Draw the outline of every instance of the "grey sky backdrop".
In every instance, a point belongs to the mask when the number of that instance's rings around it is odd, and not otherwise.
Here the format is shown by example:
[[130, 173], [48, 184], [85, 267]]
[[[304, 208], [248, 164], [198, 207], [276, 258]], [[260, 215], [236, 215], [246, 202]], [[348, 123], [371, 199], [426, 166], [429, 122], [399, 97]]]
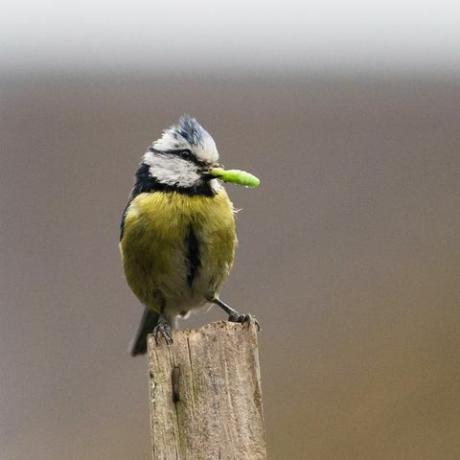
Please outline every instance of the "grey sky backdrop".
[[368, 1], [364, 0], [308, 2], [293, 0], [277, 2], [235, 0], [231, 2], [162, 0], [141, 0], [134, 2], [115, 2], [107, 0], [22, 1], [6, 0], [0, 15], [0, 63], [4, 71], [17, 70], [104, 67], [120, 69], [146, 68], [163, 69], [178, 69], [189, 72], [209, 68], [225, 70], [275, 69], [279, 73], [294, 67], [314, 72], [341, 70], [353, 72], [372, 71], [418, 71], [441, 74], [460, 71], [460, 35], [458, 2], [430, 0], [388, 0]]

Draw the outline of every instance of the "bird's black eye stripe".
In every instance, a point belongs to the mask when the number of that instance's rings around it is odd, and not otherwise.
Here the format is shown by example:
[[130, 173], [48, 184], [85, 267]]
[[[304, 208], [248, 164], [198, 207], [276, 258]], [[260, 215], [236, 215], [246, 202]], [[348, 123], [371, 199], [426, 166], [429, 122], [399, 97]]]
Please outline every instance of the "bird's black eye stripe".
[[205, 162], [201, 161], [188, 149], [169, 150], [161, 151], [157, 150], [150, 146], [149, 151], [150, 151], [154, 153], [175, 155], [185, 160], [191, 161], [199, 166], [206, 166]]
[[198, 159], [190, 150], [186, 149], [182, 150], [176, 150], [168, 152], [176, 155], [185, 160], [190, 161], [191, 161], [199, 166], [203, 166], [204, 164], [202, 161], [198, 160]]
[[195, 158], [193, 155], [191, 151], [186, 149], [187, 150], [183, 150], [177, 151], [175, 153], [182, 158], [187, 160], [191, 160]]

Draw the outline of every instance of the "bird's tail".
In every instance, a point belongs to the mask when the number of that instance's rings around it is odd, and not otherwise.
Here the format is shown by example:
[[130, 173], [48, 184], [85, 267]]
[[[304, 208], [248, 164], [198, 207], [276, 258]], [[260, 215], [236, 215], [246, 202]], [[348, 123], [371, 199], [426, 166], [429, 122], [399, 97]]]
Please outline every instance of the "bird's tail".
[[130, 352], [132, 356], [141, 355], [146, 353], [147, 349], [147, 336], [151, 333], [158, 322], [159, 314], [147, 308], [145, 308], [141, 321], [135, 336], [130, 345]]

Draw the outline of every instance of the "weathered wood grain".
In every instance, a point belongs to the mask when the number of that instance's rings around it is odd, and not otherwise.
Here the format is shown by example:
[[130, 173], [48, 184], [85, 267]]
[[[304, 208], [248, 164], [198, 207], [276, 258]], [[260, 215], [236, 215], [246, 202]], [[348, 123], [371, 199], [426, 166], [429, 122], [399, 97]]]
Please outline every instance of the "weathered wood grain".
[[253, 324], [241, 324], [226, 322], [217, 322], [195, 330], [173, 331], [173, 345], [156, 344], [152, 336], [148, 337], [148, 352], [150, 411], [153, 460], [266, 460], [266, 451], [264, 439], [262, 399], [257, 340], [257, 327]]

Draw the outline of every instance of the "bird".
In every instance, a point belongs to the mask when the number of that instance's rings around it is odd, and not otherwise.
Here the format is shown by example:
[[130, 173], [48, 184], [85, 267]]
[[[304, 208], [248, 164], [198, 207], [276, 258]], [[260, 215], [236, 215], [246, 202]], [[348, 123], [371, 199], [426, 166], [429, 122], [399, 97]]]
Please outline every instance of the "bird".
[[152, 333], [157, 343], [164, 342], [169, 345], [173, 342], [172, 331], [176, 326], [177, 318], [188, 316], [189, 312], [209, 304], [216, 304], [227, 314], [229, 321], [244, 323], [256, 320], [249, 314], [242, 314], [220, 299], [219, 293], [233, 266], [237, 239], [233, 205], [223, 185], [212, 173], [213, 168], [219, 167], [219, 154], [214, 139], [191, 115], [182, 115], [177, 123], [164, 130], [159, 138], [150, 145], [144, 154], [135, 174], [135, 181], [121, 220], [119, 245], [123, 269], [127, 283], [144, 308], [140, 324], [130, 346], [131, 356], [146, 354], [147, 336]]

